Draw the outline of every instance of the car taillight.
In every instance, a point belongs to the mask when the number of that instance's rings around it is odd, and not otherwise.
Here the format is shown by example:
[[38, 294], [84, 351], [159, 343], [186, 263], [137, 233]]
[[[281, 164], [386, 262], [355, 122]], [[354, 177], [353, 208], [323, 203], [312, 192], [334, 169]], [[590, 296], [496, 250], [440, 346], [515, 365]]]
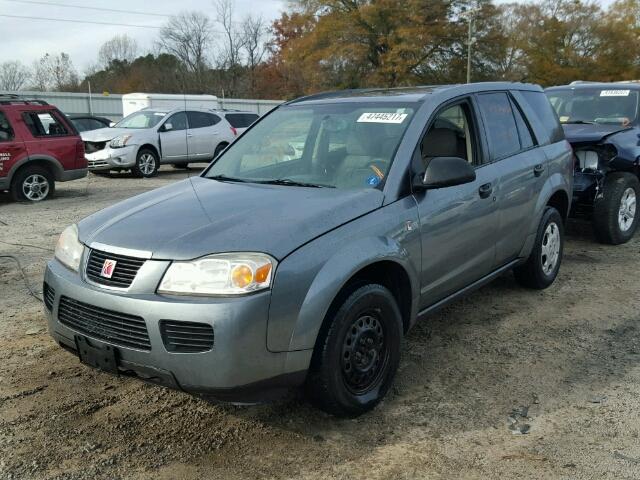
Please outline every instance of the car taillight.
[[237, 136], [238, 135], [237, 130], [235, 127], [230, 127], [231, 130], [234, 136]]

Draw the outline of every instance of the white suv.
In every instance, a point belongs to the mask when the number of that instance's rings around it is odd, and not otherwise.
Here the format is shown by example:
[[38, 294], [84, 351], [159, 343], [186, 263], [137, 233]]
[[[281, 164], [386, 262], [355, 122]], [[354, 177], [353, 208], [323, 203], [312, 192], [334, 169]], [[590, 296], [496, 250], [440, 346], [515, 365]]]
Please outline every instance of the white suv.
[[252, 123], [259, 118], [258, 114], [228, 110], [213, 110], [193, 108], [181, 109], [143, 109], [126, 117], [112, 127], [84, 132], [80, 135], [84, 143], [89, 170], [99, 173], [114, 170], [131, 170], [134, 175], [140, 177], [150, 177], [156, 175], [161, 163], [165, 163], [184, 168], [191, 162], [208, 162], [212, 160]]

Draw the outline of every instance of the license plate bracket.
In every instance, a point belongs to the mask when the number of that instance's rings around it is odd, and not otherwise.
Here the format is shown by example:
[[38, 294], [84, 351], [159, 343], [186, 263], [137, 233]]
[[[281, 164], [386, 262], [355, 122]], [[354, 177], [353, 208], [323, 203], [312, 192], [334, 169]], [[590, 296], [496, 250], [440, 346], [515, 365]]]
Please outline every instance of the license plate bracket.
[[118, 373], [117, 350], [113, 347], [109, 345], [100, 346], [92, 343], [88, 338], [82, 335], [75, 335], [74, 338], [79, 358], [81, 362], [89, 366], [117, 375]]

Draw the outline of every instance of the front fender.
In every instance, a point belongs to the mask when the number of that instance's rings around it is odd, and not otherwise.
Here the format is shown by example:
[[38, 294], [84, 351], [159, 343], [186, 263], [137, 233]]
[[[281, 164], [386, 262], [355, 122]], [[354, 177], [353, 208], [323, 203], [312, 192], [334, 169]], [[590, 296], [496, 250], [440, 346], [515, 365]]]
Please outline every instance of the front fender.
[[419, 294], [419, 270], [421, 250], [418, 229], [407, 228], [408, 222], [417, 222], [415, 203], [410, 196], [358, 219], [317, 239], [294, 252], [281, 262], [275, 276], [268, 322], [267, 346], [270, 351], [288, 351], [310, 349], [314, 347], [319, 330], [331, 304], [340, 291], [351, 278], [364, 267], [380, 261], [391, 261], [401, 266], [409, 277], [412, 293], [411, 318], [416, 317]]

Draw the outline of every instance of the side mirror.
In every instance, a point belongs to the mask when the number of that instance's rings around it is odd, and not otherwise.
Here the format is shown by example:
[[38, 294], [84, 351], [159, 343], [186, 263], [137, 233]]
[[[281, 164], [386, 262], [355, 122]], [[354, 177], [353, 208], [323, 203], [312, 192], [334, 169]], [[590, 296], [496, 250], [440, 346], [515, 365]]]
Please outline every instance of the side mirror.
[[113, 121], [109, 123], [109, 126], [110, 128], [115, 126], [116, 124], [116, 122], [113, 122]]
[[163, 131], [171, 131], [173, 129], [173, 125], [171, 123], [167, 122], [163, 125], [162, 130]]
[[475, 181], [476, 175], [474, 168], [464, 159], [457, 157], [435, 157], [431, 159], [423, 176], [417, 175], [413, 186], [423, 189], [436, 189], [469, 183]]

